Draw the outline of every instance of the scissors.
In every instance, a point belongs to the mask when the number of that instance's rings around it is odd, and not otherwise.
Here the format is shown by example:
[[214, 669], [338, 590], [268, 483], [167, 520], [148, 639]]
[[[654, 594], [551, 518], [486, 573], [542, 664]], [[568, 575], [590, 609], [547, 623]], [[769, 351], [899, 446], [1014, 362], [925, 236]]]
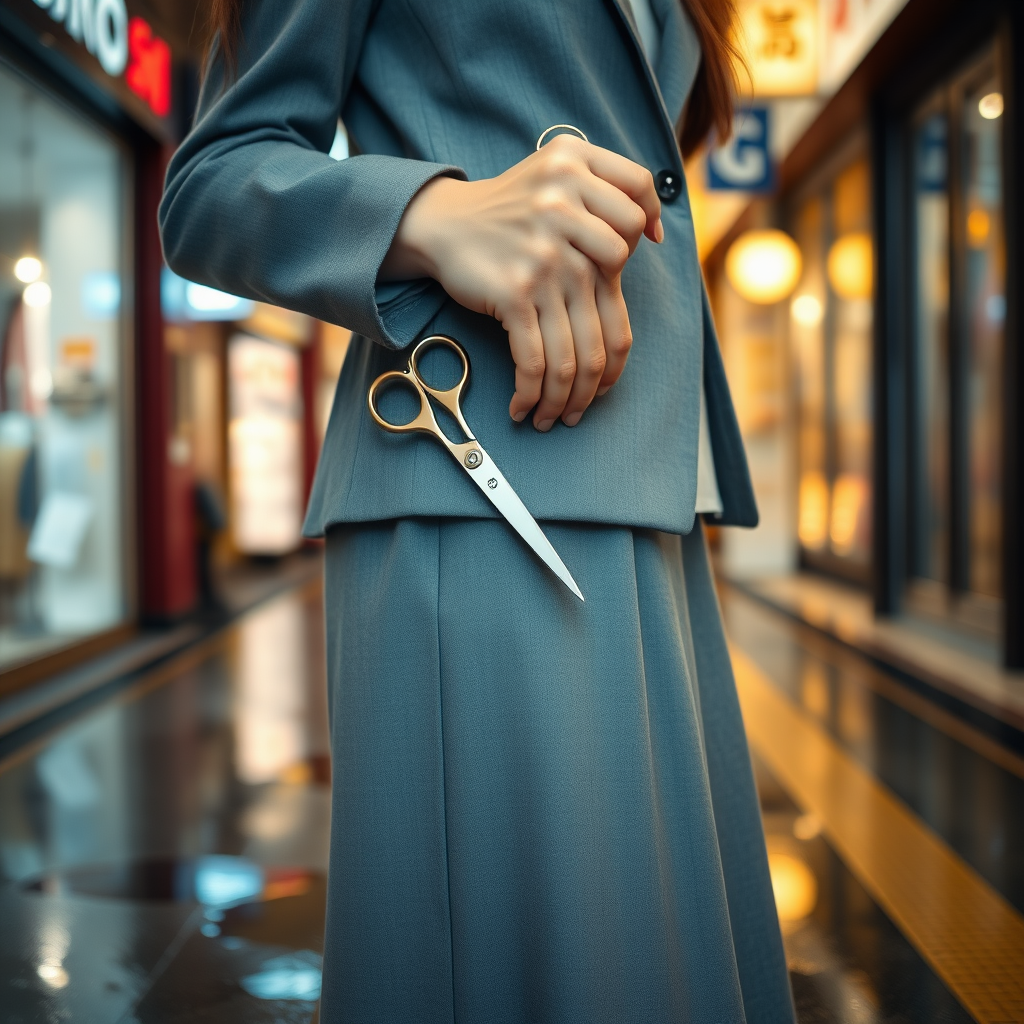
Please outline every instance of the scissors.
[[[576, 597], [583, 601], [584, 597], [569, 571], [535, 520], [475, 437], [462, 414], [461, 398], [468, 381], [470, 364], [467, 353], [457, 341], [445, 335], [432, 335], [420, 341], [413, 350], [406, 369], [385, 372], [374, 380], [368, 391], [368, 405], [371, 416], [382, 429], [396, 434], [417, 432], [431, 435], [442, 444], [519, 535]], [[462, 377], [451, 389], [443, 390], [431, 387], [420, 374], [417, 362], [426, 350], [441, 346], [451, 349], [461, 359]], [[382, 417], [377, 407], [377, 398], [382, 389], [394, 385], [410, 387], [419, 395], [420, 410], [416, 417], [404, 424], [396, 424]], [[468, 440], [461, 442], [452, 442], [438, 425], [429, 398], [433, 398], [454, 417]]]

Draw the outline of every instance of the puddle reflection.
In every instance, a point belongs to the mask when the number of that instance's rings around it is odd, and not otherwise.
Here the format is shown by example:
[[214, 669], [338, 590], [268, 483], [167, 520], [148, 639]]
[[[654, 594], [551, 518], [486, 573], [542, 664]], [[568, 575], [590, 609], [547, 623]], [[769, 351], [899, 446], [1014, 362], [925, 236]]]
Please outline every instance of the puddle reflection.
[[296, 954], [273, 958], [265, 961], [259, 972], [242, 978], [240, 984], [245, 991], [257, 998], [267, 1000], [296, 1000], [314, 1002], [319, 998], [321, 989], [321, 958], [307, 950]]
[[237, 776], [245, 784], [256, 785], [276, 780], [292, 766], [304, 763], [311, 753], [308, 727], [310, 706], [308, 686], [310, 656], [308, 630], [303, 607], [295, 601], [277, 601], [247, 618], [238, 632], [238, 663], [235, 711]]

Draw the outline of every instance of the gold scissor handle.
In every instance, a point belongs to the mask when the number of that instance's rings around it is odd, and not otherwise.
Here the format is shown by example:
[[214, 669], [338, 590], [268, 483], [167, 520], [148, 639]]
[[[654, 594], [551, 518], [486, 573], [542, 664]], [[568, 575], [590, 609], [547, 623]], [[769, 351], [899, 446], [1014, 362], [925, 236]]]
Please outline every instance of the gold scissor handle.
[[[416, 346], [410, 356], [407, 368], [403, 371], [394, 370], [383, 373], [374, 380], [368, 391], [368, 405], [371, 416], [380, 427], [392, 433], [421, 432], [433, 434], [449, 448], [453, 445], [439, 426], [428, 399], [428, 395], [436, 400], [455, 418], [469, 441], [475, 440], [474, 435], [465, 420], [461, 408], [461, 396], [467, 384], [469, 375], [469, 361], [466, 352], [457, 341], [445, 335], [434, 335], [421, 340]], [[418, 359], [427, 349], [442, 345], [454, 351], [462, 363], [462, 374], [460, 380], [451, 388], [445, 390], [435, 389], [425, 382], [418, 369]], [[394, 384], [413, 387], [420, 399], [420, 412], [410, 421], [403, 424], [392, 423], [381, 415], [376, 406], [376, 400], [381, 389]]]

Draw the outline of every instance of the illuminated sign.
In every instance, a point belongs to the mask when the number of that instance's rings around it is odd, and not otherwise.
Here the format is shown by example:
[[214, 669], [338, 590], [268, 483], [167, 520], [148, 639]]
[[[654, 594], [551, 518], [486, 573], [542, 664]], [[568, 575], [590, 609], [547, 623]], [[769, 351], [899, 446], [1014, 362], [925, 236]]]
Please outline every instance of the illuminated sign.
[[153, 34], [150, 25], [140, 17], [129, 18], [125, 0], [34, 0], [36, 6], [47, 11], [51, 19], [62, 24], [69, 35], [95, 57], [106, 74], [114, 78], [124, 75], [129, 89], [147, 104], [158, 117], [168, 117], [171, 107], [171, 52], [167, 43]]
[[752, 85], [753, 94], [759, 96], [789, 96], [814, 94], [818, 86], [818, 0], [743, 0], [738, 6], [739, 24], [739, 44], [749, 71], [749, 83], [742, 69], [739, 76], [741, 86]]
[[906, 0], [822, 0], [822, 53], [820, 89], [829, 94], [842, 84], [893, 19], [906, 4]]
[[63, 24], [68, 34], [78, 42], [83, 43], [88, 51], [98, 59], [105, 72], [112, 77], [119, 77], [125, 69], [128, 59], [128, 16], [124, 0], [34, 0], [37, 6], [47, 11], [52, 19]]
[[758, 193], [772, 192], [775, 184], [774, 166], [770, 151], [770, 110], [763, 106], [754, 106], [734, 114], [732, 135], [725, 144], [709, 151], [707, 159], [707, 186], [710, 191], [738, 191]]
[[129, 49], [131, 60], [126, 72], [126, 81], [130, 89], [148, 104], [158, 116], [165, 117], [170, 113], [171, 101], [171, 52], [167, 42], [153, 35], [150, 25], [140, 17], [133, 17], [129, 24]]

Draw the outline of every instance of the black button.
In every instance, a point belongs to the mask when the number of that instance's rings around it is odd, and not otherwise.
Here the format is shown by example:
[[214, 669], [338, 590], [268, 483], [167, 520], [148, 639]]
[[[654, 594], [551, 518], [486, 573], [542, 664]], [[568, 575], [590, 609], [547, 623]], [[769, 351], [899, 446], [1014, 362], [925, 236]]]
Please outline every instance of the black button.
[[681, 192], [682, 187], [681, 176], [674, 170], [665, 169], [658, 171], [655, 175], [656, 190], [661, 200], [666, 203], [672, 203], [677, 199]]

